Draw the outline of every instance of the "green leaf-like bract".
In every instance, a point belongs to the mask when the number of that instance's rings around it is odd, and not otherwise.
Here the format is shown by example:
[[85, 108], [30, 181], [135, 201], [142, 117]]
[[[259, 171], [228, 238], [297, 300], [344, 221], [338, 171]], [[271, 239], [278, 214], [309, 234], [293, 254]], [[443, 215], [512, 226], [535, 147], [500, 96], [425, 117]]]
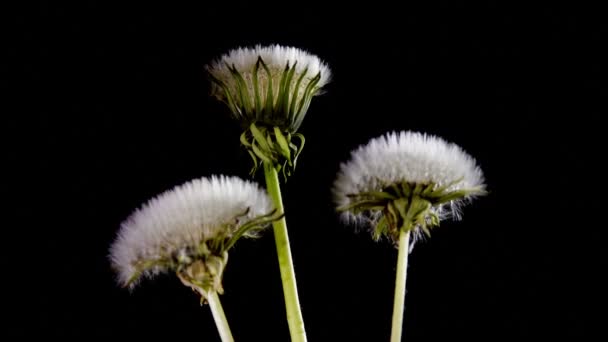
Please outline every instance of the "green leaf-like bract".
[[[269, 224], [283, 217], [283, 214], [276, 209], [265, 215], [259, 216], [241, 225], [235, 230], [233, 226], [237, 225], [241, 217], [247, 215], [248, 210], [235, 218], [234, 222], [225, 223], [226, 227], [220, 231], [226, 233], [215, 236], [211, 239], [203, 239], [197, 246], [180, 251], [166, 257], [153, 260], [144, 260], [135, 265], [135, 272], [125, 286], [129, 286], [143, 275], [146, 270], [162, 267], [175, 271], [181, 281], [194, 289], [203, 296], [205, 292], [214, 291], [222, 294], [222, 275], [228, 260], [228, 252], [240, 238], [246, 235], [252, 237]], [[197, 290], [202, 288], [203, 292]]]
[[[295, 168], [297, 159], [303, 148], [305, 140], [303, 135], [299, 133], [291, 133], [282, 131], [277, 125], [271, 128], [263, 126], [259, 126], [255, 123], [251, 123], [248, 129], [242, 133], [240, 139], [241, 143], [247, 150], [252, 158], [254, 164], [250, 174], [254, 174], [259, 166], [263, 163], [267, 163], [283, 172], [284, 179], [291, 175]], [[298, 145], [292, 142], [292, 138], [296, 138], [300, 141]]]
[[349, 195], [351, 201], [348, 205], [338, 208], [338, 211], [349, 211], [356, 215], [365, 212], [381, 212], [381, 216], [373, 228], [373, 237], [377, 240], [383, 236], [387, 236], [394, 241], [398, 241], [400, 231], [410, 231], [417, 228], [421, 229], [424, 234], [429, 236], [432, 228], [439, 226], [440, 222], [437, 209], [442, 205], [454, 200], [458, 200], [471, 195], [480, 195], [486, 192], [482, 189], [476, 188], [469, 189], [449, 190], [451, 186], [460, 183], [461, 179], [453, 183], [437, 187], [434, 183], [426, 184], [417, 184], [405, 182], [389, 185], [378, 191], [363, 192]]
[[240, 121], [244, 128], [248, 128], [252, 122], [262, 126], [272, 127], [277, 126], [284, 134], [297, 132], [302, 123], [313, 97], [318, 93], [320, 88], [318, 85], [321, 79], [321, 72], [310, 76], [308, 66], [297, 72], [297, 60], [292, 66], [288, 63], [281, 69], [272, 69], [259, 57], [251, 70], [239, 70], [233, 65], [224, 65], [230, 72], [232, 79], [228, 81], [219, 79], [210, 74], [211, 81], [221, 90], [217, 96], [226, 103], [234, 118]]

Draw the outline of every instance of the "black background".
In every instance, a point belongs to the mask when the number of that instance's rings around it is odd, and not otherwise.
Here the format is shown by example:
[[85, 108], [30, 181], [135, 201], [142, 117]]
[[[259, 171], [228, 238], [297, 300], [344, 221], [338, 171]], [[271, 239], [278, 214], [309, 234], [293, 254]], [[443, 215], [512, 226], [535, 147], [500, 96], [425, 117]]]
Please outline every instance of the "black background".
[[[380, 341], [389, 340], [396, 252], [387, 242], [374, 243], [366, 232], [357, 233], [341, 224], [333, 211], [330, 189], [340, 162], [357, 146], [390, 130], [415, 130], [440, 135], [475, 156], [484, 171], [490, 193], [465, 209], [462, 222], [445, 222], [429, 241], [418, 244], [410, 258], [404, 328], [407, 341], [542, 337], [588, 338], [606, 320], [602, 280], [607, 264], [603, 236], [603, 126], [599, 116], [606, 113], [600, 98], [606, 95], [604, 68], [607, 25], [599, 10], [550, 5], [509, 6], [492, 2], [480, 3], [433, 1], [421, 5], [380, 3], [245, 2], [239, 1], [186, 4], [118, 3], [83, 1], [73, 4], [40, 2], [5, 10], [2, 77], [6, 108], [2, 120], [6, 199], [10, 202], [2, 246], [3, 311], [2, 334], [13, 336], [35, 335], [65, 338], [166, 338], [205, 341], [219, 340], [209, 310], [198, 305], [197, 297], [171, 275], [148, 281], [131, 293], [117, 286], [106, 255], [122, 220], [148, 198], [193, 178], [220, 173], [248, 177], [250, 158], [239, 145], [239, 125], [229, 119], [226, 107], [209, 97], [209, 83], [202, 67], [212, 59], [234, 47], [276, 43], [303, 48], [323, 58], [334, 71], [333, 81], [313, 103], [301, 129], [307, 142], [296, 172], [283, 189], [301, 304], [310, 341]], [[288, 333], [272, 233], [268, 232], [261, 240], [242, 242], [233, 250], [225, 277], [224, 307], [237, 341], [287, 341]]]

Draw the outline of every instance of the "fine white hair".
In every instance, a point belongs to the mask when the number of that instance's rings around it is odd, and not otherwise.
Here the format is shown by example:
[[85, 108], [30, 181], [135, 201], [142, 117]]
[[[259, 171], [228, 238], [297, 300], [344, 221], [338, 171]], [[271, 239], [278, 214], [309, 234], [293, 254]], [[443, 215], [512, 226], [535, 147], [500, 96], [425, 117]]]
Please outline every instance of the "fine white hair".
[[[245, 119], [248, 123], [258, 121], [280, 125], [292, 132], [297, 131], [304, 118], [310, 104], [312, 97], [322, 93], [322, 88], [331, 80], [331, 72], [328, 66], [317, 57], [303, 50], [292, 47], [284, 47], [279, 45], [263, 46], [258, 45], [253, 48], [237, 48], [220, 57], [207, 66], [207, 70], [214, 80], [211, 90], [212, 95], [228, 104], [233, 114], [239, 119]], [[278, 112], [271, 115], [272, 119], [262, 112], [262, 108], [274, 108]], [[257, 65], [260, 58], [263, 62]]]
[[[273, 208], [272, 202], [265, 191], [255, 183], [243, 180], [237, 177], [219, 176], [196, 179], [167, 191], [150, 200], [122, 223], [116, 239], [110, 249], [110, 256], [113, 266], [118, 272], [119, 281], [125, 284], [137, 273], [136, 263], [170, 257], [176, 253], [198, 246], [202, 241], [209, 240], [222, 235], [229, 235], [239, 226], [257, 217], [268, 214]], [[145, 270], [144, 275], [149, 276], [166, 271], [166, 267], [156, 266]]]
[[250, 73], [260, 57], [271, 70], [277, 70], [282, 71], [288, 63], [292, 67], [297, 61], [296, 71], [296, 75], [300, 75], [307, 68], [307, 75], [314, 77], [320, 72], [322, 77], [316, 86], [320, 88], [329, 82], [331, 78], [331, 72], [328, 66], [320, 59], [304, 50], [293, 47], [287, 47], [276, 44], [274, 45], [265, 46], [257, 45], [252, 48], [241, 47], [230, 51], [214, 61], [207, 67], [210, 73], [215, 77], [221, 80], [232, 80], [231, 73], [226, 64], [231, 67], [235, 67], [239, 72], [246, 73]]
[[[438, 188], [449, 184], [448, 191], [475, 189], [483, 191], [485, 187], [483, 173], [472, 157], [455, 144], [447, 142], [441, 138], [423, 133], [407, 131], [389, 133], [371, 140], [368, 144], [361, 146], [351, 153], [351, 159], [347, 162], [342, 164], [333, 188], [334, 200], [337, 207], [348, 206], [351, 202], [351, 195], [356, 195], [363, 192], [379, 191], [388, 186], [405, 182], [412, 184], [435, 184]], [[347, 211], [342, 213], [342, 218], [348, 222], [373, 221], [373, 217], [357, 215]], [[434, 209], [441, 216], [445, 216], [447, 208], [457, 217], [458, 203], [451, 203], [450, 208], [439, 207]]]

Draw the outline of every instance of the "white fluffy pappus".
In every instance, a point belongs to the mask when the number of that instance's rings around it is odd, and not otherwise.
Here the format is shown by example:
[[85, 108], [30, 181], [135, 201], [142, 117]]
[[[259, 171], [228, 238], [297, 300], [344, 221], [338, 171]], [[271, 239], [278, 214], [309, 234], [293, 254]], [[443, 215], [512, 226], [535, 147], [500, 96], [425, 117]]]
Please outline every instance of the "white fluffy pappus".
[[[208, 71], [215, 77], [228, 83], [234, 82], [230, 71], [227, 66], [233, 66], [242, 73], [249, 75], [252, 71], [260, 56], [272, 72], [277, 70], [280, 74], [288, 63], [291, 67], [297, 62], [295, 79], [306, 69], [308, 77], [313, 77], [319, 73], [321, 74], [321, 78], [317, 86], [321, 87], [327, 84], [331, 78], [331, 72], [328, 66], [320, 59], [316, 56], [305, 51], [294, 47], [286, 47], [275, 44], [275, 45], [264, 46], [258, 45], [252, 48], [247, 48], [241, 47], [230, 51], [214, 61], [207, 67]], [[278, 80], [274, 80], [277, 82], [275, 89], [278, 89]], [[266, 84], [260, 88], [266, 89]]]
[[[485, 189], [483, 173], [477, 165], [475, 160], [458, 146], [435, 136], [408, 131], [390, 133], [373, 139], [366, 145], [361, 146], [351, 153], [351, 159], [347, 162], [342, 164], [333, 188], [334, 200], [337, 207], [343, 207], [349, 205], [352, 198], [348, 196], [365, 192], [379, 191], [388, 186], [405, 182], [412, 184], [434, 184], [438, 187], [449, 185], [447, 191], [456, 191], [469, 189], [481, 191]], [[342, 218], [348, 222], [373, 221], [374, 217], [366, 217], [361, 214], [356, 215], [349, 211], [342, 212]], [[453, 212], [458, 210], [458, 202], [467, 198], [451, 202], [450, 206]], [[444, 207], [433, 208], [438, 214], [442, 214]]]
[[235, 118], [243, 122], [244, 126], [257, 122], [270, 126], [277, 126], [286, 132], [296, 132], [301, 125], [311, 103], [313, 97], [320, 94], [323, 87], [330, 81], [331, 72], [328, 66], [317, 57], [305, 51], [292, 47], [285, 47], [277, 45], [263, 46], [258, 45], [253, 48], [240, 48], [232, 50], [214, 61], [206, 67], [213, 81], [211, 91], [213, 96], [227, 104]]
[[[203, 241], [234, 232], [238, 227], [257, 217], [265, 215], [273, 210], [272, 202], [265, 191], [255, 183], [243, 180], [237, 177], [219, 176], [196, 179], [167, 191], [150, 200], [122, 223], [116, 239], [110, 249], [110, 258], [114, 267], [118, 272], [119, 281], [125, 285], [137, 271], [135, 265], [140, 262], [164, 258], [197, 246]], [[168, 270], [161, 266], [155, 266], [144, 271], [143, 275], [151, 276]]]

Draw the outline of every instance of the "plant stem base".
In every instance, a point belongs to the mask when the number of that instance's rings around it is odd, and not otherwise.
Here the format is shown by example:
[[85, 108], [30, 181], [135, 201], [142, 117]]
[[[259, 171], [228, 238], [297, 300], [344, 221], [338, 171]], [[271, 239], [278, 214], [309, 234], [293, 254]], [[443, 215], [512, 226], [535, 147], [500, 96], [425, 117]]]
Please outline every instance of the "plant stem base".
[[[302, 314], [300, 308], [296, 282], [285, 217], [273, 222], [274, 233], [282, 282], [286, 308], [286, 313], [292, 342], [303, 342], [307, 341]], [[267, 188], [268, 192], [274, 203], [276, 209], [283, 213], [284, 211], [279, 182], [278, 174], [275, 168], [267, 163], [264, 163], [264, 168]]]
[[233, 337], [220, 301], [218, 293], [215, 291], [211, 291], [206, 293], [206, 298], [208, 302], [222, 342], [235, 342]]
[[391, 342], [398, 342], [402, 341], [402, 333], [404, 310], [406, 287], [407, 270], [409, 251], [409, 241], [410, 231], [401, 230], [399, 237], [399, 248], [396, 275], [395, 290], [393, 312], [391, 338]]

